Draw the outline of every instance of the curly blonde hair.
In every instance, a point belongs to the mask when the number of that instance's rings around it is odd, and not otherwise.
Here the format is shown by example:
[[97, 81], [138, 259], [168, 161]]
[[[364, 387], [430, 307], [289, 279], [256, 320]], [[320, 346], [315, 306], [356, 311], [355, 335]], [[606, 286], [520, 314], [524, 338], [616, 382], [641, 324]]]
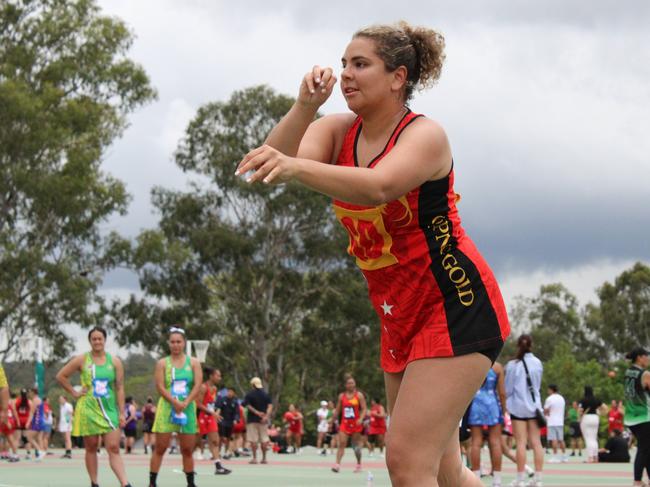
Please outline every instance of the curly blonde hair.
[[406, 103], [412, 98], [415, 88], [421, 90], [432, 87], [439, 79], [445, 58], [445, 41], [443, 35], [432, 29], [421, 27], [414, 27], [402, 20], [395, 25], [375, 25], [361, 29], [354, 34], [352, 38], [363, 37], [375, 41], [377, 55], [383, 60], [388, 71], [393, 71], [403, 65], [407, 70], [407, 82], [405, 88], [404, 99]]

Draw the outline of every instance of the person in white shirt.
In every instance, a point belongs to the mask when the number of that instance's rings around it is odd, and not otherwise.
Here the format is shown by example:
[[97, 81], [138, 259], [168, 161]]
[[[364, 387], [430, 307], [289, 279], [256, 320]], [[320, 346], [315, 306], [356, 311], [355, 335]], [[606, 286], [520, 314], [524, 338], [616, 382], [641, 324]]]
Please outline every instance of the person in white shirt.
[[[515, 358], [507, 363], [505, 371], [506, 406], [512, 421], [513, 433], [516, 443], [517, 477], [510, 486], [515, 487], [541, 487], [544, 455], [540, 437], [540, 429], [537, 422], [536, 413], [542, 409], [540, 394], [543, 370], [542, 362], [532, 354], [532, 337], [527, 334], [522, 334], [517, 341], [518, 350]], [[529, 443], [534, 454], [535, 472], [533, 482], [525, 484], [526, 447]], [[530, 376], [531, 388], [528, 384], [528, 374]]]
[[[559, 463], [568, 461], [566, 454], [566, 446], [564, 440], [564, 434], [565, 400], [558, 392], [558, 386], [554, 384], [548, 385], [548, 396], [544, 404], [544, 411], [547, 421], [548, 432], [547, 437], [552, 446], [554, 456], [549, 461], [549, 463]], [[561, 458], [557, 456], [558, 451], [558, 445], [562, 452]]]
[[71, 458], [71, 454], [72, 446], [71, 439], [72, 421], [74, 409], [72, 405], [67, 400], [65, 396], [61, 395], [59, 398], [60, 410], [58, 427], [58, 431], [64, 436], [65, 444], [65, 453], [61, 458]]
[[324, 400], [320, 402], [320, 407], [317, 411], [317, 420], [318, 418], [317, 431], [318, 435], [317, 442], [317, 449], [321, 450], [321, 455], [326, 455], [327, 451], [324, 442], [326, 436], [329, 429], [329, 419], [331, 415], [331, 411], [328, 407], [328, 402]]

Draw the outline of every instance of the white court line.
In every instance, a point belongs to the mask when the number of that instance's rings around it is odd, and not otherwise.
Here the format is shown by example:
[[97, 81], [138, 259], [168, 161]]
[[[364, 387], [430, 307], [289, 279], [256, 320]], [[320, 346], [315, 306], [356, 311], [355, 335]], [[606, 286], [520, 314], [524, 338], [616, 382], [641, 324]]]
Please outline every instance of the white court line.
[[28, 487], [30, 486], [26, 486], [14, 484], [6, 484], [0, 483], [0, 487]]
[[[177, 474], [180, 474], [185, 475], [185, 472], [179, 469], [173, 469], [173, 472]], [[200, 473], [195, 471], [195, 475], [197, 476], [202, 475], [207, 475], [204, 473]], [[7, 486], [10, 487], [24, 487], [22, 486]], [[0, 483], [0, 487], [3, 487], [2, 483], [1, 485]]]

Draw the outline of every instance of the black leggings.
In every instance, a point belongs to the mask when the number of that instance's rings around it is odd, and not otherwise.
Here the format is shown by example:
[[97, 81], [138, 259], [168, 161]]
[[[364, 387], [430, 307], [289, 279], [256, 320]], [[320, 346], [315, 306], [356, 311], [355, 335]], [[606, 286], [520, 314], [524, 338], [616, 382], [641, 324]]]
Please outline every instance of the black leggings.
[[638, 448], [634, 464], [634, 481], [641, 481], [644, 468], [650, 477], [650, 422], [645, 422], [640, 424], [632, 426], [630, 428], [637, 440]]

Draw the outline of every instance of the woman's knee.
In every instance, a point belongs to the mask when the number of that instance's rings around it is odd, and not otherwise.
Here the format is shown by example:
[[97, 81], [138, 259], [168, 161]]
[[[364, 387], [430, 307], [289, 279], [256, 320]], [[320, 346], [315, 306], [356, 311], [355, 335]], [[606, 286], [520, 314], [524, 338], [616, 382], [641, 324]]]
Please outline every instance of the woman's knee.
[[112, 443], [110, 444], [105, 445], [105, 449], [106, 449], [109, 455], [117, 455], [120, 453], [119, 444]]
[[85, 437], [84, 440], [84, 447], [86, 451], [91, 452], [95, 452], [97, 451], [99, 442], [97, 437]]

